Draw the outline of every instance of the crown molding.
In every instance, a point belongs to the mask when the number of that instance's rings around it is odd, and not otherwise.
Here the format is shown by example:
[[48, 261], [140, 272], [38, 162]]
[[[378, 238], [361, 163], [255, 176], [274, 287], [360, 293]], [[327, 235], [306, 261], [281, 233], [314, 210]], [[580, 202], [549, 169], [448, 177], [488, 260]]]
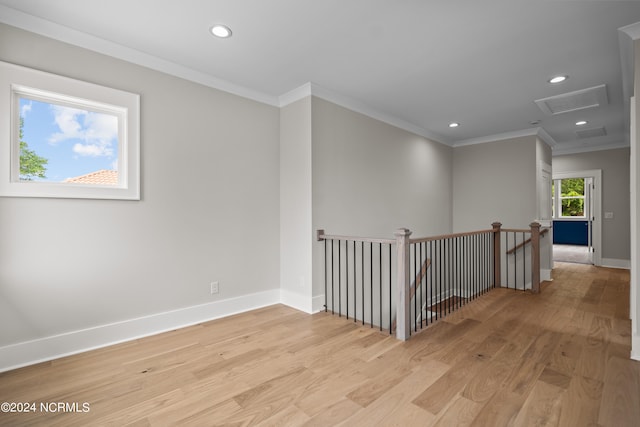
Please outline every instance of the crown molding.
[[636, 40], [640, 39], [640, 22], [637, 22], [620, 28], [619, 27], [619, 31], [624, 33], [628, 35], [632, 40]]
[[113, 42], [82, 32], [70, 28], [8, 7], [0, 5], [0, 22], [34, 33], [93, 51], [171, 75], [258, 102], [274, 106], [279, 106], [278, 98], [261, 92], [250, 89], [210, 75]]
[[453, 144], [453, 147], [459, 147], [486, 143], [529, 136], [536, 136], [548, 145], [553, 149], [557, 144], [555, 140], [541, 127], [534, 128], [508, 132], [481, 137], [458, 141]]
[[308, 82], [301, 86], [286, 93], [279, 98], [281, 108], [306, 97], [313, 96], [317, 97], [358, 113], [423, 137], [432, 141], [440, 143], [448, 146], [452, 146], [451, 142], [447, 140], [440, 135], [389, 114], [381, 112], [358, 100], [338, 93], [322, 87], [312, 82]]
[[293, 103], [299, 100], [303, 99], [312, 95], [312, 84], [309, 82], [303, 85], [292, 90], [282, 95], [278, 98], [279, 102], [279, 107], [284, 107]]
[[553, 157], [557, 156], [583, 153], [590, 152], [610, 150], [617, 149], [628, 148], [631, 146], [625, 142], [617, 142], [619, 143], [608, 144], [604, 144], [589, 146], [583, 146], [585, 145], [577, 146], [574, 145], [565, 147], [559, 146], [555, 147], [552, 151], [552, 155]]

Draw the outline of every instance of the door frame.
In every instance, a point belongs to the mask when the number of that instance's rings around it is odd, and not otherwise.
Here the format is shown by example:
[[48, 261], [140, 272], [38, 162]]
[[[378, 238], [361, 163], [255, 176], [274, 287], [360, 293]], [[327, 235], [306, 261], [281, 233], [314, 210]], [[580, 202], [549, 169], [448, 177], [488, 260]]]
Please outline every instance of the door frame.
[[591, 170], [582, 170], [566, 172], [554, 172], [552, 178], [554, 180], [558, 179], [577, 178], [592, 178], [594, 187], [591, 193], [593, 210], [591, 213], [592, 223], [592, 240], [593, 250], [592, 259], [595, 266], [602, 266], [602, 241], [601, 230], [602, 224], [601, 193], [602, 169], [593, 169]]

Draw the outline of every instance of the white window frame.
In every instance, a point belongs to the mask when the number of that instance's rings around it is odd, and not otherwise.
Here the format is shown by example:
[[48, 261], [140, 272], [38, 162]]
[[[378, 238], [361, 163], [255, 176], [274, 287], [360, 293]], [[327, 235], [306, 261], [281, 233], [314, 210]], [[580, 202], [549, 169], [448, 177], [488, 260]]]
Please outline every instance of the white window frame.
[[[139, 95], [24, 67], [0, 61], [0, 197], [35, 197], [140, 200]], [[19, 101], [20, 97], [90, 111], [115, 115], [118, 119], [118, 185], [103, 185], [41, 181], [25, 181], [19, 179], [19, 130], [20, 116]]]
[[[584, 194], [581, 196], [561, 196], [561, 180], [581, 178], [582, 177], [571, 177], [569, 178], [557, 178], [553, 179], [554, 183], [554, 192], [552, 201], [553, 205], [553, 219], [562, 220], [568, 220], [572, 219], [579, 220], [584, 220], [588, 218], [588, 206], [586, 206], [586, 197]], [[566, 199], [583, 199], [584, 213], [582, 216], [564, 216], [562, 210], [562, 201]], [[587, 185], [585, 181], [585, 186]], [[560, 190], [560, 193], [557, 191]]]

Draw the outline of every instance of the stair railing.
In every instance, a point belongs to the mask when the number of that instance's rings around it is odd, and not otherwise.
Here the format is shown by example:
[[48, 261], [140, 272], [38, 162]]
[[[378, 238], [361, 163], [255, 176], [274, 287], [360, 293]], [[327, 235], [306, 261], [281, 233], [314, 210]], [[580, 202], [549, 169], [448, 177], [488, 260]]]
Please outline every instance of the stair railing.
[[[501, 229], [501, 223], [495, 222], [491, 229], [438, 236], [412, 239], [410, 230], [402, 228], [396, 231], [393, 239], [386, 239], [324, 234], [324, 230], [318, 230], [317, 239], [324, 242], [325, 272], [324, 276], [325, 298], [325, 310], [363, 324], [378, 328], [403, 340], [493, 288], [509, 286], [509, 274], [505, 275], [503, 284], [504, 268], [510, 265], [509, 255], [502, 252], [502, 247], [510, 247], [509, 233], [529, 233], [530, 237], [515, 243], [509, 254], [515, 254], [521, 249], [530, 246], [531, 291], [537, 293], [540, 288], [540, 224], [532, 223], [529, 229]], [[502, 265], [504, 255], [506, 264]]]

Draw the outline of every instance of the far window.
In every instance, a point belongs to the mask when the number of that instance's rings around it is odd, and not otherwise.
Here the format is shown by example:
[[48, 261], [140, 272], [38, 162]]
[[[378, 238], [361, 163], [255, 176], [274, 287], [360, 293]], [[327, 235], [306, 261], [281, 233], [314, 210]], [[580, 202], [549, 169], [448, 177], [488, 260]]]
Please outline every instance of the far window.
[[553, 213], [555, 218], [585, 218], [585, 178], [568, 178], [566, 179], [557, 179], [553, 181], [552, 189], [553, 205]]
[[0, 62], [0, 196], [117, 199], [139, 200], [139, 95]]

